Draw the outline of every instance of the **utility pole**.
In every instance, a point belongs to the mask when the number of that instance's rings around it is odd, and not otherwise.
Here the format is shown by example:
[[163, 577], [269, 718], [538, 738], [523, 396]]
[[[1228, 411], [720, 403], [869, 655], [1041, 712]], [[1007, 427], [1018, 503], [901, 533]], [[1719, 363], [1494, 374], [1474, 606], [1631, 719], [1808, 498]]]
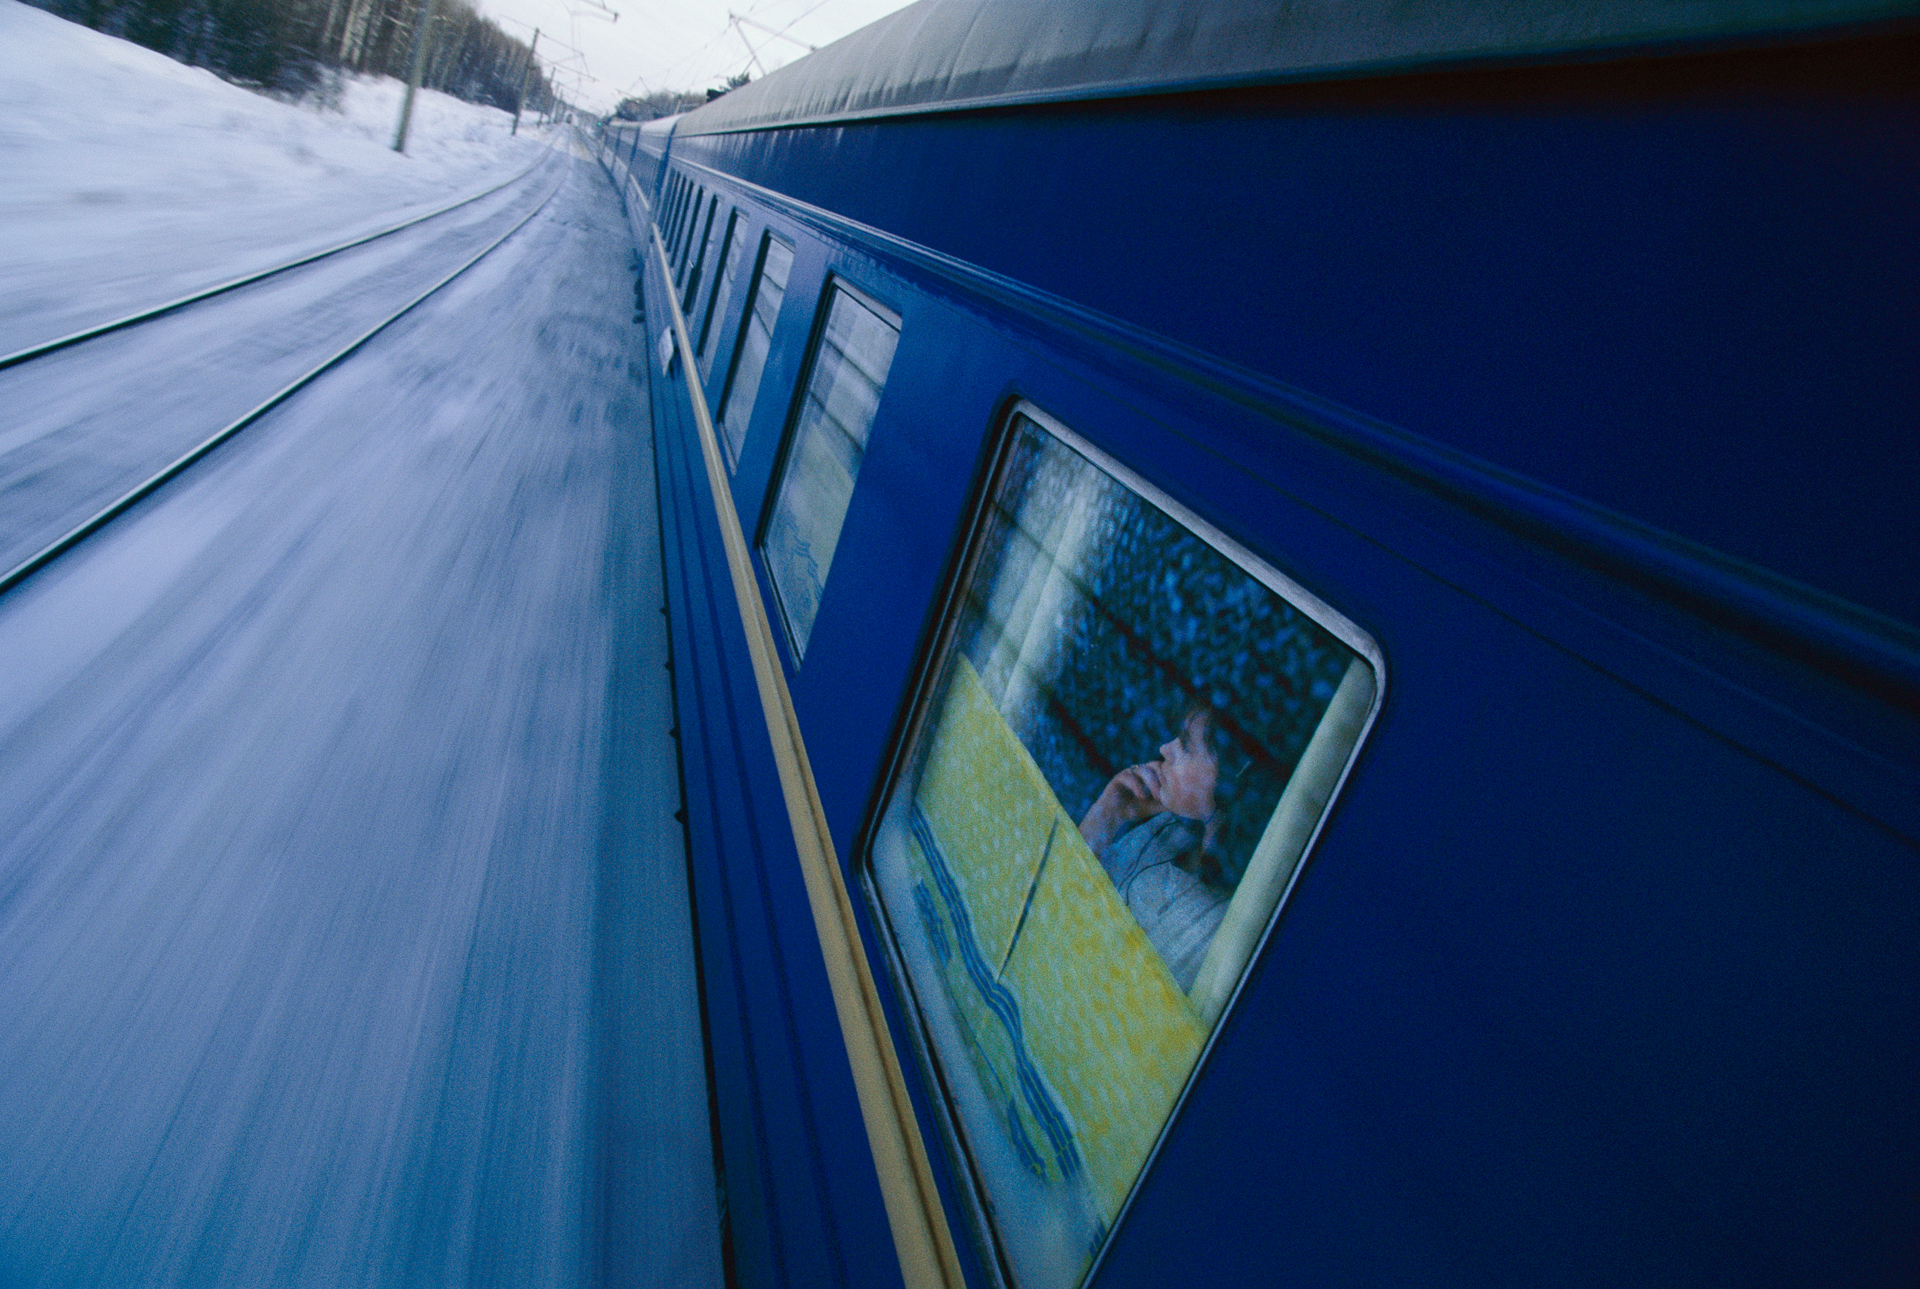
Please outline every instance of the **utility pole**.
[[404, 96], [392, 150], [404, 154], [406, 140], [414, 98], [421, 80], [435, 0], [420, 0], [416, 14], [409, 78]]
[[535, 27], [521, 81], [516, 94], [516, 104], [512, 128], [509, 134], [516, 135], [526, 90], [527, 74], [533, 70], [535, 53], [540, 34], [539, 29]]
[[817, 47], [786, 34], [786, 30], [776, 30], [746, 16], [729, 11], [729, 25], [736, 30], [748, 50], [750, 59], [764, 77], [768, 72], [762, 63], [752, 42], [747, 36], [745, 28], [751, 26], [765, 33], [772, 39], [781, 39], [802, 47], [809, 52], [817, 52]]

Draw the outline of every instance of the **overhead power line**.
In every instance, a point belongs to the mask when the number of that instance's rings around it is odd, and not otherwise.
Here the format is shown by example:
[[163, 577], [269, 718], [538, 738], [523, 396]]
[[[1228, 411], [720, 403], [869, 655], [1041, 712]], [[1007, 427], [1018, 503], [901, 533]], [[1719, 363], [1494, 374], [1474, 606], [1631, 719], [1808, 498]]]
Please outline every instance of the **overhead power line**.
[[786, 34], [785, 30], [777, 30], [744, 15], [729, 11], [729, 23], [739, 34], [748, 51], [749, 58], [764, 77], [767, 70], [759, 58], [758, 51], [744, 29], [749, 26], [767, 34], [770, 39], [784, 40], [800, 46], [810, 52], [814, 52], [817, 47]]

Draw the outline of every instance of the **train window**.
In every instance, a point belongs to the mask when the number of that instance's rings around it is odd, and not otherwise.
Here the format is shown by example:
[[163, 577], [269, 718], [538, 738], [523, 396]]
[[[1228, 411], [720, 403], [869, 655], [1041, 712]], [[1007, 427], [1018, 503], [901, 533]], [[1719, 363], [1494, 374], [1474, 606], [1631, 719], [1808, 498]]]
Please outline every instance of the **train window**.
[[671, 255], [673, 248], [679, 207], [684, 191], [681, 179], [676, 175], [672, 180], [667, 205], [661, 222], [667, 253]]
[[693, 227], [703, 195], [702, 191], [697, 188], [692, 188], [679, 222], [674, 265], [676, 286], [683, 275]]
[[750, 309], [741, 326], [731, 377], [721, 403], [720, 426], [732, 465], [738, 464], [771, 342], [772, 331], [780, 311], [793, 258], [792, 246], [769, 234], [764, 237], [754, 280]]
[[699, 240], [703, 212], [711, 210], [711, 204], [704, 190], [700, 190], [691, 205], [681, 248], [676, 280], [677, 284], [684, 284], [694, 261], [694, 252]]
[[679, 197], [679, 186], [677, 178], [669, 179], [666, 197], [659, 215], [657, 222], [663, 244], [670, 257], [672, 250], [672, 237], [674, 226], [674, 215]]
[[681, 303], [682, 314], [690, 311], [698, 295], [707, 252], [717, 211], [717, 197], [708, 203], [698, 237], [698, 248], [691, 258], [691, 268], [688, 273]]
[[745, 258], [748, 222], [743, 211], [735, 209], [730, 215], [721, 251], [721, 257], [715, 267], [713, 289], [709, 295], [701, 329], [698, 350], [702, 381], [710, 376], [717, 335], [713, 324], [716, 316], [725, 317], [719, 310], [723, 299], [730, 304], [736, 298], [742, 262]]
[[690, 181], [683, 181], [683, 191], [679, 202], [675, 209], [669, 244], [669, 250], [677, 267], [679, 253], [684, 246], [685, 233], [692, 204], [697, 199], [696, 191]]
[[681, 267], [681, 278], [683, 283], [693, 267], [696, 252], [701, 246], [700, 235], [714, 207], [714, 198], [703, 189], [696, 201], [691, 215], [688, 235], [683, 251], [683, 261]]
[[687, 260], [684, 277], [690, 281], [699, 265], [699, 256], [707, 254], [707, 239], [714, 230], [714, 215], [720, 208], [720, 196], [714, 192], [703, 192], [704, 203], [693, 211], [693, 236], [687, 237]]
[[1022, 407], [1009, 419], [921, 693], [863, 864], [867, 891], [889, 933], [895, 967], [920, 1021], [921, 1052], [946, 1095], [949, 1129], [995, 1243], [1022, 1289], [1060, 1289], [1078, 1282], [1125, 1205], [1229, 1000], [1263, 939], [1377, 706], [1380, 654], [1358, 629], [1217, 530], [1036, 410]]
[[834, 284], [812, 356], [804, 391], [785, 445], [774, 502], [760, 544], [796, 660], [804, 655], [898, 339], [899, 319], [842, 284]]

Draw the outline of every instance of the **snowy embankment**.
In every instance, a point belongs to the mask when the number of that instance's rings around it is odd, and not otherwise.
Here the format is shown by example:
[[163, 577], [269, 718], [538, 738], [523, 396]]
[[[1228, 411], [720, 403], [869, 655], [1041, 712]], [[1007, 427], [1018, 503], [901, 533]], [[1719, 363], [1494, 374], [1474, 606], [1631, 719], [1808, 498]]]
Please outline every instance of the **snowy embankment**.
[[390, 150], [403, 85], [390, 79], [343, 81], [337, 107], [284, 103], [231, 85], [204, 71], [11, 0], [0, 0], [0, 354], [397, 221], [478, 190], [526, 169], [549, 139], [527, 123], [511, 138], [509, 114], [424, 91], [416, 97], [405, 157]]

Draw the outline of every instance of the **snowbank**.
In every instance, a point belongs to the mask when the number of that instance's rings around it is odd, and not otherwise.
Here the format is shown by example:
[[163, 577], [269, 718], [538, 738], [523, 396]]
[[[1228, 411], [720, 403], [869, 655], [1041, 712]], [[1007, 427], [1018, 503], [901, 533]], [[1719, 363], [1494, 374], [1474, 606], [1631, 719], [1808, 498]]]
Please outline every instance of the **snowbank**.
[[386, 223], [486, 186], [526, 168], [548, 140], [525, 122], [518, 138], [509, 138], [510, 114], [425, 91], [417, 96], [405, 157], [389, 149], [403, 86], [390, 79], [345, 81], [338, 110], [279, 101], [230, 85], [207, 72], [11, 0], [0, 0], [0, 353], [74, 329]]

